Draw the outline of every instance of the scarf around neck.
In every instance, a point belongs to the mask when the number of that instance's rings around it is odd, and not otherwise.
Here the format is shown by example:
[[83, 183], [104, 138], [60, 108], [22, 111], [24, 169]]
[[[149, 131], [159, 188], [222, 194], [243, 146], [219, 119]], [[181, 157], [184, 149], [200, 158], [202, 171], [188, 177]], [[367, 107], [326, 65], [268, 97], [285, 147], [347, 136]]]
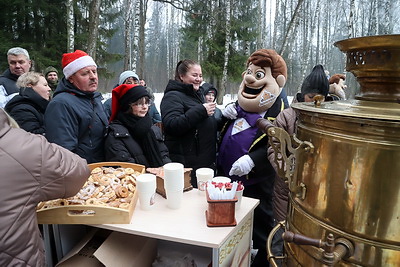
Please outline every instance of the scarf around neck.
[[132, 114], [122, 113], [124, 112], [118, 112], [117, 119], [122, 122], [129, 132], [133, 138], [141, 147], [145, 157], [150, 165], [145, 167], [159, 167], [163, 166], [163, 162], [161, 157], [161, 153], [158, 146], [158, 142], [154, 133], [151, 129], [152, 125], [152, 119], [148, 114], [144, 117], [138, 117]]

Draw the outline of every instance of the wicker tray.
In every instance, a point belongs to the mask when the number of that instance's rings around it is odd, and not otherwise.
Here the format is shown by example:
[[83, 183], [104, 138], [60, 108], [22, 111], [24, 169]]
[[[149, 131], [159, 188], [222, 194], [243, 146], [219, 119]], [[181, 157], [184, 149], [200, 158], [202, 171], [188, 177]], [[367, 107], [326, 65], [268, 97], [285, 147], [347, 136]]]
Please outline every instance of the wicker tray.
[[[37, 210], [37, 218], [39, 224], [126, 224], [130, 222], [138, 198], [137, 191], [135, 191], [128, 209], [117, 208], [97, 205], [74, 205], [50, 207], [49, 208]], [[100, 167], [127, 168], [131, 168], [141, 173], [145, 173], [145, 166], [131, 163], [119, 162], [101, 162], [88, 165], [91, 170]]]

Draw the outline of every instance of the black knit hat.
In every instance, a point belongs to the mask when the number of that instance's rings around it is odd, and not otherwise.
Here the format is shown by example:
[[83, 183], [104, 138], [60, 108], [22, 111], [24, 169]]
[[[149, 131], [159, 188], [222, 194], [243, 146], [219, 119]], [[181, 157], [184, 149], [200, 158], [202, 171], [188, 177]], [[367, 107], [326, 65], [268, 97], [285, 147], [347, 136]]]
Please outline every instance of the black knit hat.
[[308, 76], [305, 78], [301, 87], [301, 95], [303, 96], [309, 93], [315, 93], [323, 95], [323, 96], [327, 96], [329, 91], [329, 82], [324, 71], [324, 69], [322, 65], [316, 65]]
[[215, 96], [216, 99], [217, 97], [218, 90], [217, 92], [217, 90], [212, 84], [204, 82], [201, 86], [203, 90], [204, 94], [205, 95], [206, 95], [210, 92], [213, 92]]
[[115, 119], [117, 113], [120, 111], [124, 112], [124, 111], [128, 110], [130, 104], [135, 102], [141, 98], [146, 96], [149, 97], [149, 94], [145, 87], [135, 84], [123, 84], [118, 86], [112, 90], [112, 111], [110, 119], [110, 122]]

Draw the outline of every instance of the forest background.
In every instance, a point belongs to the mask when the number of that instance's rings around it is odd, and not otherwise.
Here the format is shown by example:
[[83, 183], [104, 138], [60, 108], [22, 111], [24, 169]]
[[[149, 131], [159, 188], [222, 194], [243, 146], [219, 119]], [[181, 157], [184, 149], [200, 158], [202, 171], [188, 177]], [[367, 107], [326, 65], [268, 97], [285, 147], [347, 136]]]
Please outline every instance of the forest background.
[[103, 93], [110, 92], [117, 83], [119, 74], [123, 71], [129, 69], [138, 73], [155, 92], [163, 92], [169, 79], [173, 79], [175, 67], [178, 61], [185, 58], [194, 59], [202, 65], [204, 80], [214, 84], [219, 90], [219, 103], [224, 95], [236, 93], [249, 55], [259, 48], [273, 49], [283, 56], [288, 66], [288, 80], [285, 87], [289, 95], [294, 95], [299, 89], [304, 78], [316, 64], [322, 64], [331, 74], [344, 73], [349, 87], [347, 96], [351, 98], [358, 92], [358, 86], [353, 75], [345, 71], [345, 55], [333, 44], [337, 41], [354, 37], [400, 33], [399, 15], [400, 1], [392, 0], [259, 0], [255, 1], [243, 0], [66, 0], [16, 0], [12, 1], [0, 0], [0, 28], [0, 72], [7, 68], [6, 52], [10, 47], [19, 46], [26, 48], [29, 52], [34, 63], [32, 69], [39, 72], [51, 65], [57, 68], [62, 77], [61, 60], [62, 54], [79, 49], [86, 51], [95, 59], [99, 68], [99, 90]]

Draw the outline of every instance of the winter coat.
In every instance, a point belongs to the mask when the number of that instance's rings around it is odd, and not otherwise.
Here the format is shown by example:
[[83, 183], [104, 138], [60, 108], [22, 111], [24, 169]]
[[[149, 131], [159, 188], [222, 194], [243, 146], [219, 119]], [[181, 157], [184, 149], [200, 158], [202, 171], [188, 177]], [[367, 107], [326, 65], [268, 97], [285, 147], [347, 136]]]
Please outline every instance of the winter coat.
[[67, 198], [76, 194], [90, 175], [89, 169], [85, 160], [58, 145], [49, 143], [43, 136], [31, 134], [21, 129], [12, 128], [4, 110], [0, 109], [0, 167], [1, 171], [0, 188], [0, 200], [2, 204], [0, 208], [0, 266], [31, 266], [38, 267], [45, 266], [44, 246], [38, 226], [36, 214], [36, 207], [39, 202], [60, 198]]
[[149, 108], [149, 112], [148, 112], [150, 117], [152, 118], [152, 122], [153, 124], [161, 122], [161, 116], [157, 109], [157, 108], [153, 102]]
[[167, 86], [160, 106], [163, 126], [165, 137], [165, 143], [168, 148], [171, 160], [174, 162], [180, 162], [186, 167], [196, 169], [202, 167], [207, 167], [215, 169], [216, 151], [216, 122], [214, 116], [208, 116], [207, 111], [203, 105], [204, 99], [201, 90], [195, 91], [192, 84], [185, 84], [174, 80], [170, 80]]
[[[289, 190], [288, 185], [284, 182], [283, 178], [277, 175], [274, 186], [273, 198], [274, 218], [276, 221], [280, 221], [285, 220], [287, 214]], [[281, 112], [276, 118], [274, 122], [273, 121], [274, 126], [279, 127], [285, 130], [288, 134], [292, 136], [295, 132], [297, 117], [295, 110], [290, 107]], [[276, 161], [275, 163], [275, 152], [271, 145], [268, 149], [268, 158], [270, 162], [278, 174], [278, 166]], [[296, 97], [293, 102], [297, 102]]]
[[104, 161], [104, 142], [108, 120], [101, 101], [102, 97], [98, 91], [89, 93], [81, 91], [68, 81], [63, 78], [58, 85], [53, 98], [48, 105], [45, 114], [45, 118], [46, 136], [49, 141], [56, 143], [62, 146], [86, 159], [90, 163], [99, 162]]
[[3, 85], [4, 89], [5, 88], [7, 95], [9, 95], [20, 92], [19, 91], [19, 87], [16, 85], [16, 81], [20, 77], [12, 73], [11, 72], [9, 68], [0, 76], [0, 85]]
[[32, 133], [45, 135], [44, 118], [44, 114], [47, 107], [49, 101], [44, 98], [37, 93], [34, 89], [30, 87], [21, 88], [20, 93], [14, 97], [6, 104], [5, 109], [16, 121], [22, 129]]
[[[108, 134], [105, 143], [105, 151], [106, 161], [112, 161], [127, 162], [139, 164], [149, 167], [148, 161], [145, 157], [142, 149], [140, 145], [130, 134], [127, 128], [118, 120], [114, 120], [109, 126]], [[163, 138], [161, 130], [159, 127], [153, 125], [151, 129], [154, 132], [158, 142], [157, 144], [160, 151], [162, 159], [164, 164], [171, 162], [169, 158], [168, 150], [166, 146], [163, 141]]]

